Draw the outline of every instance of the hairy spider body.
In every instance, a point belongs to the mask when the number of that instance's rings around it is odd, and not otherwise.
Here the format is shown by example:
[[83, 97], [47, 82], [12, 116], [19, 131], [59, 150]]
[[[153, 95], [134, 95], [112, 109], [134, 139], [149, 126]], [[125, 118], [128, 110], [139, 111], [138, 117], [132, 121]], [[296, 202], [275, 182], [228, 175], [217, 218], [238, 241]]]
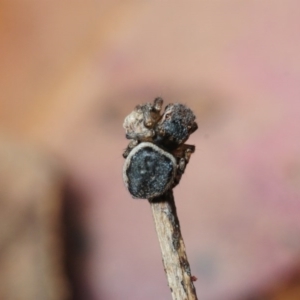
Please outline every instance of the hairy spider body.
[[133, 112], [125, 118], [123, 126], [126, 132], [126, 136], [130, 141], [122, 156], [126, 158], [123, 170], [123, 178], [126, 186], [133, 197], [138, 198], [150, 199], [161, 195], [178, 184], [189, 160], [191, 155], [195, 150], [195, 146], [184, 144], [189, 137], [189, 135], [198, 129], [193, 112], [183, 104], [176, 103], [167, 105], [163, 114], [159, 115], [164, 101], [160, 98], [156, 98], [153, 104], [149, 103], [136, 106]]
[[181, 145], [189, 138], [190, 134], [194, 132], [197, 128], [197, 124], [195, 121], [195, 117], [193, 113], [189, 108], [182, 104], [176, 103], [167, 105], [161, 119], [157, 124], [156, 129], [156, 134], [154, 140], [154, 142], [161, 144], [169, 149], [174, 149]]

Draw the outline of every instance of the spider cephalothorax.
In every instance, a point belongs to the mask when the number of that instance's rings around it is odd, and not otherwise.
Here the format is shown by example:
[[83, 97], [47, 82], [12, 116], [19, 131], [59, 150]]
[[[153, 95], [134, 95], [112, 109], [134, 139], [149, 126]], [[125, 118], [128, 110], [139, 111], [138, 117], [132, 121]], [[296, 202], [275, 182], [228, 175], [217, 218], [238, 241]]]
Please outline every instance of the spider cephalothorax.
[[125, 184], [132, 196], [136, 198], [151, 199], [164, 193], [178, 184], [192, 153], [195, 151], [195, 146], [184, 144], [190, 134], [197, 130], [197, 125], [194, 114], [189, 108], [184, 105], [176, 103], [167, 105], [163, 114], [159, 115], [164, 101], [160, 98], [156, 98], [153, 104], [149, 103], [142, 105], [138, 105], [131, 114], [126, 117], [123, 126], [126, 132], [126, 136], [130, 141], [123, 155], [126, 158], [123, 170], [123, 177]]
[[127, 148], [123, 153], [123, 157], [126, 158], [131, 150], [140, 142], [153, 141], [153, 137], [155, 136], [155, 127], [157, 123], [161, 117], [160, 112], [162, 107], [163, 101], [161, 98], [156, 98], [153, 104], [149, 103], [142, 105], [137, 105], [133, 111], [126, 117], [123, 124], [126, 134], [126, 138], [131, 140]]

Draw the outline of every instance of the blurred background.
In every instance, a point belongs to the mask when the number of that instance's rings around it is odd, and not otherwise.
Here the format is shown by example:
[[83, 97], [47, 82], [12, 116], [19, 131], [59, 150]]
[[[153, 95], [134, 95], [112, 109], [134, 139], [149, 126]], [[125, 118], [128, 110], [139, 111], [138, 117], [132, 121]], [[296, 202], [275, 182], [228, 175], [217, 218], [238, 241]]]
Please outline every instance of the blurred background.
[[[64, 299], [73, 292], [72, 299], [103, 300], [135, 299], [156, 300], [171, 299], [161, 260], [161, 255], [148, 202], [132, 199], [122, 183], [122, 152], [127, 144], [122, 126], [125, 116], [130, 113], [136, 104], [151, 102], [159, 95], [167, 102], [181, 102], [192, 108], [196, 115], [199, 128], [188, 141], [197, 149], [175, 194], [177, 209], [193, 275], [199, 279], [194, 283], [200, 300], [300, 299], [300, 101], [300, 20], [299, 16], [300, 4], [298, 0], [226, 1], [169, 2], [149, 1], [67, 1], [1, 0], [0, 5], [0, 192], [1, 204], [0, 259], [0, 299]], [[20, 229], [30, 226], [27, 241]], [[36, 285], [48, 272], [50, 277], [41, 284]], [[27, 221], [19, 222], [25, 213]], [[59, 229], [62, 222], [68, 229]], [[22, 242], [28, 243], [23, 252]], [[24, 293], [32, 286], [32, 292]]]

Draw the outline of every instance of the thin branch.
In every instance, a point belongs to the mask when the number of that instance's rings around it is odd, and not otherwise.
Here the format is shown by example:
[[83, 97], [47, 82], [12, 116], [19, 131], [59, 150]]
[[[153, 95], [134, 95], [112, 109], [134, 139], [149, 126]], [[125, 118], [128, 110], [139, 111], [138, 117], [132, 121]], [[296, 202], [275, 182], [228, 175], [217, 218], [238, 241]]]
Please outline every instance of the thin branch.
[[154, 200], [149, 201], [151, 206], [161, 250], [164, 268], [172, 295], [173, 300], [197, 300], [196, 291], [193, 282], [193, 276], [191, 275], [190, 266], [186, 254], [184, 242], [181, 233], [179, 221], [174, 200], [173, 191], [171, 190], [163, 195], [154, 199]]

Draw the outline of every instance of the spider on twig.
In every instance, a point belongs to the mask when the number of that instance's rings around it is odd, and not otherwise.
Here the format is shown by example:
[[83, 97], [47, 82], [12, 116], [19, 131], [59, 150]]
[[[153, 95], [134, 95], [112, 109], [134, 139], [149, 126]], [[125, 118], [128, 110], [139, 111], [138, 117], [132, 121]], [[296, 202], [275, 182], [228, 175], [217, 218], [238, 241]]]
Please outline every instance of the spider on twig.
[[195, 121], [195, 116], [189, 108], [182, 104], [176, 103], [167, 105], [162, 115], [160, 113], [162, 109], [163, 102], [163, 98], [156, 98], [153, 103], [148, 103], [136, 106], [134, 110], [125, 118], [123, 126], [126, 133], [126, 138], [130, 140], [128, 145], [123, 154], [125, 161], [123, 171], [123, 178], [126, 186], [131, 194], [135, 198], [152, 199], [161, 195], [173, 188], [179, 183], [182, 175], [189, 161], [191, 155], [196, 150], [194, 145], [184, 144], [192, 133], [196, 131], [198, 127]]

